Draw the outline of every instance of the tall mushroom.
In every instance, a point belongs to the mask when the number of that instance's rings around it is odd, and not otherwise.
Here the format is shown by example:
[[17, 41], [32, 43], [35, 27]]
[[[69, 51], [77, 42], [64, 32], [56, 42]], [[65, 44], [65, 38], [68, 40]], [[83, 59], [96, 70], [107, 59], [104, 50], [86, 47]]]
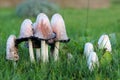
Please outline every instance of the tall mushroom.
[[112, 50], [110, 41], [108, 35], [103, 35], [99, 38], [98, 43], [98, 48], [101, 49], [105, 49], [105, 51], [107, 51], [111, 52]]
[[99, 63], [97, 54], [94, 52], [90, 52], [89, 55], [87, 62], [89, 70], [92, 71], [93, 71], [93, 70], [96, 66], [99, 67]]
[[41, 42], [41, 57], [43, 62], [47, 62], [48, 60], [48, 46], [46, 42], [46, 41], [55, 37], [55, 35], [52, 30], [48, 17], [45, 15], [47, 14], [41, 13], [37, 16], [36, 23], [35, 21], [33, 29], [34, 33], [34, 37], [38, 38], [39, 42]]
[[103, 67], [104, 67], [110, 64], [112, 60], [112, 51], [111, 53], [112, 49], [111, 45], [108, 35], [102, 35], [98, 41], [98, 48], [104, 50], [101, 58], [100, 59], [100, 63], [102, 66]]
[[32, 63], [35, 62], [33, 50], [32, 40], [33, 38], [32, 23], [30, 19], [25, 19], [22, 23], [21, 25], [20, 34], [19, 38], [16, 40], [16, 44], [18, 44], [24, 41], [28, 41], [29, 49], [30, 59]]
[[16, 36], [14, 35], [10, 35], [7, 41], [6, 48], [6, 59], [9, 60], [17, 61], [19, 58], [18, 53], [18, 49], [16, 45], [15, 47]]
[[54, 45], [51, 46], [51, 52], [54, 57], [55, 62], [57, 59], [58, 61], [59, 55], [59, 42], [69, 42], [70, 39], [69, 39], [67, 35], [64, 21], [61, 15], [57, 13], [53, 15], [51, 21], [51, 25], [54, 33], [56, 33], [56, 37], [53, 41], [53, 42], [50, 43]]
[[84, 47], [84, 54], [86, 57], [87, 59], [88, 57], [91, 51], [92, 53], [94, 50], [93, 44], [89, 42], [87, 42]]

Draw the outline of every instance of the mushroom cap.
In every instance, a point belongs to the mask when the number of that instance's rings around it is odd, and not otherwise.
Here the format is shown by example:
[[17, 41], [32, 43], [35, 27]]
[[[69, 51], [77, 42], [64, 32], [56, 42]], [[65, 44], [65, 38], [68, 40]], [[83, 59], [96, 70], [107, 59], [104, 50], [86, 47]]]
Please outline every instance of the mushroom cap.
[[90, 54], [87, 61], [88, 67], [90, 71], [94, 71], [93, 70], [96, 66], [96, 64], [99, 68], [99, 63], [97, 54], [95, 53], [97, 52], [90, 52]]
[[101, 49], [105, 49], [107, 51], [111, 52], [112, 50], [110, 41], [108, 35], [103, 35], [99, 38], [98, 43], [98, 48]]
[[29, 19], [25, 19], [22, 23], [21, 25], [20, 36], [19, 38], [24, 38], [33, 36], [32, 25], [32, 21]]
[[49, 20], [46, 14], [42, 13], [40, 13], [37, 17], [36, 21], [33, 25], [34, 36], [40, 39], [48, 40], [54, 38], [55, 38], [55, 33], [53, 33]]
[[15, 45], [16, 36], [14, 35], [10, 35], [7, 41], [6, 48], [6, 59], [11, 60], [17, 61], [19, 58], [18, 53], [18, 49]]
[[57, 13], [53, 15], [51, 21], [51, 25], [54, 33], [56, 33], [56, 36], [55, 41], [64, 41], [62, 42], [66, 41], [66, 42], [70, 40], [67, 35], [64, 21], [61, 15]]
[[87, 59], [88, 57], [91, 51], [92, 53], [94, 50], [93, 44], [89, 42], [87, 42], [84, 47], [84, 54], [86, 57]]
[[20, 35], [18, 39], [16, 39], [16, 45], [22, 42], [23, 41], [28, 41], [28, 39], [34, 39], [33, 34], [32, 25], [32, 21], [30, 19], [26, 19], [22, 22], [20, 32]]

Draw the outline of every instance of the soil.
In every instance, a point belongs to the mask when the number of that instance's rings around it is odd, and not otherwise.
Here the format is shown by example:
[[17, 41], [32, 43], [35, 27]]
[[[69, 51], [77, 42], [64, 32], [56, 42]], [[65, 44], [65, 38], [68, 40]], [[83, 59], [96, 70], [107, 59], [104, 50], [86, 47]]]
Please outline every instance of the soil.
[[[88, 7], [88, 3], [89, 3], [89, 7], [92, 8], [104, 8], [109, 7], [110, 3], [110, 0], [47, 0], [50, 1], [55, 2], [53, 3], [60, 5], [58, 6], [64, 7], [77, 8], [87, 8]], [[0, 0], [0, 7], [4, 7], [15, 6], [21, 2], [22, 1], [24, 0]]]

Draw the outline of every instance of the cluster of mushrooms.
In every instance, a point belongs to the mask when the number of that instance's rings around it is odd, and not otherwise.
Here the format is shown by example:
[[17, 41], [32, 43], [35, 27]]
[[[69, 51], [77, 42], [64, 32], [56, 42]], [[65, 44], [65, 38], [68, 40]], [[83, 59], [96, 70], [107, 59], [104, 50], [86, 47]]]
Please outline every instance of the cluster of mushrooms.
[[15, 35], [10, 35], [7, 41], [6, 48], [6, 59], [9, 60], [18, 61], [19, 59], [18, 50], [18, 46], [21, 42], [25, 42], [25, 43], [29, 49], [30, 60], [33, 64], [35, 61], [35, 60], [33, 48], [37, 49], [36, 50], [36, 60], [38, 61], [42, 60], [43, 62], [47, 62], [49, 61], [48, 46], [49, 44], [50, 48], [50, 52], [52, 56], [53, 56], [55, 61], [59, 59], [59, 48], [60, 42], [61, 42], [65, 43], [70, 41], [70, 40], [67, 35], [64, 21], [61, 15], [57, 13], [53, 15], [51, 19], [51, 24], [49, 20], [49, 19], [45, 13], [42, 13], [38, 14], [36, 21], [33, 24], [32, 21], [30, 19], [26, 19], [22, 22], [20, 31], [20, 35], [17, 39]]
[[[10, 35], [7, 41], [6, 48], [6, 59], [16, 61], [20, 60], [19, 59], [18, 50], [18, 46], [21, 42], [25, 42], [25, 43], [29, 49], [30, 60], [33, 64], [35, 61], [35, 59], [33, 49], [34, 47], [36, 50], [36, 60], [38, 61], [42, 60], [43, 62], [47, 62], [49, 61], [48, 46], [49, 44], [50, 48], [50, 53], [54, 58], [55, 61], [59, 59], [59, 48], [60, 42], [61, 42], [65, 43], [70, 41], [70, 40], [67, 35], [65, 27], [65, 24], [63, 19], [61, 15], [57, 13], [53, 15], [51, 19], [51, 24], [49, 20], [49, 19], [46, 14], [42, 13], [40, 13], [37, 17], [36, 22], [32, 23], [33, 22], [29, 19], [26, 19], [22, 22], [21, 27], [19, 39], [18, 37], [17, 39], [15, 35]], [[96, 66], [99, 67], [99, 60], [97, 55], [95, 51], [94, 50], [93, 44], [89, 42], [87, 42], [84, 47], [84, 55], [86, 56], [88, 67], [90, 71], [94, 71], [93, 70]], [[111, 52], [112, 50], [110, 41], [108, 35], [102, 35], [98, 41], [98, 48], [100, 49], [104, 49], [104, 52], [109, 52], [109, 54], [113, 54]], [[70, 54], [68, 54], [68, 57], [72, 58], [72, 55]]]
[[[98, 65], [103, 63], [98, 61], [100, 60], [98, 57], [95, 51], [94, 50], [93, 44], [89, 42], [87, 42], [84, 47], [84, 54], [86, 57], [88, 67], [90, 71], [93, 71], [95, 67], [99, 67], [100, 66]], [[103, 50], [103, 54], [104, 58], [103, 56], [104, 60], [108, 60], [105, 58], [109, 57], [104, 55], [108, 54], [111, 55], [112, 54], [111, 51], [112, 51], [111, 44], [109, 38], [109, 36], [105, 34], [106, 35], [103, 35], [99, 38], [98, 43], [98, 49]]]

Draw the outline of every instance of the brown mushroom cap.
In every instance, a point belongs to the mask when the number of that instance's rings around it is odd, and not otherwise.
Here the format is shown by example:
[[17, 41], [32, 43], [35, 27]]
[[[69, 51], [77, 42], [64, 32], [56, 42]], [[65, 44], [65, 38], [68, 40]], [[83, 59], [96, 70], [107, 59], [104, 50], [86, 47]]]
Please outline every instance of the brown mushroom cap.
[[68, 42], [70, 40], [67, 35], [65, 27], [65, 24], [63, 19], [61, 15], [57, 13], [58, 14], [55, 14], [52, 16], [51, 23], [52, 28], [54, 33], [56, 33], [56, 36], [55, 41], [66, 42]]
[[11, 60], [17, 61], [19, 58], [18, 53], [18, 49], [16, 45], [15, 47], [15, 43], [16, 37], [15, 35], [10, 35], [7, 41], [6, 48], [6, 59]]
[[34, 33], [34, 37], [37, 37], [39, 39], [48, 40], [56, 37], [55, 36], [55, 35], [52, 30], [48, 17], [45, 15], [47, 14], [41, 13], [37, 16], [36, 23], [35, 21], [33, 29]]
[[[49, 20], [47, 16], [45, 15], [47, 14], [41, 13], [37, 16], [36, 22], [33, 24], [33, 34], [36, 39], [37, 40], [33, 41], [33, 47], [36, 48], [40, 48], [41, 46], [39, 45], [41, 45], [40, 41], [43, 40], [45, 40], [47, 43], [47, 41], [56, 37], [55, 33], [53, 33]], [[27, 43], [26, 42], [26, 44], [27, 44]]]

